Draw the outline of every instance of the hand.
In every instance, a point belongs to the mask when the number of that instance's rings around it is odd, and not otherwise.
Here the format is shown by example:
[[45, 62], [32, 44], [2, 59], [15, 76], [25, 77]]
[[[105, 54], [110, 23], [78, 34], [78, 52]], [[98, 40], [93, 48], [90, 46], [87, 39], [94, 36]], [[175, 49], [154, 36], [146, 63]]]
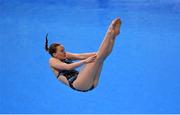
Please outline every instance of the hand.
[[91, 56], [97, 55], [97, 52], [93, 52], [92, 51]]
[[83, 61], [85, 61], [85, 63], [90, 63], [94, 62], [97, 56], [96, 54], [92, 56], [91, 56]]

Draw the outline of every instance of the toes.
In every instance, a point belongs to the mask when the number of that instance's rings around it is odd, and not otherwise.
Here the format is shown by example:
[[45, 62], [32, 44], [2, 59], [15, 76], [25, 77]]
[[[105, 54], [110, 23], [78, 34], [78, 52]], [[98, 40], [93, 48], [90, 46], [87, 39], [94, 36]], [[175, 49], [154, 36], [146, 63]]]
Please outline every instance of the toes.
[[117, 18], [113, 20], [109, 28], [109, 32], [114, 33], [116, 35], [120, 34], [119, 33], [119, 29], [121, 24], [121, 21], [119, 17], [117, 17]]
[[113, 28], [116, 24], [116, 20], [113, 20], [112, 23]]
[[119, 17], [115, 19], [116, 21], [116, 23], [121, 23], [121, 19]]

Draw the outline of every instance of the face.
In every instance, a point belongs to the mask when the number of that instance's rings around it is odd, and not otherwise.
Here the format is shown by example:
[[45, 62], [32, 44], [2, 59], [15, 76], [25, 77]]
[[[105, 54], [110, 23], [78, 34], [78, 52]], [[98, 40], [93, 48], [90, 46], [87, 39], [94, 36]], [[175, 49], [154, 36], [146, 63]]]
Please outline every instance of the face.
[[66, 53], [64, 48], [61, 44], [61, 46], [57, 46], [56, 51], [56, 53], [54, 53], [54, 57], [55, 57], [61, 60], [66, 59]]

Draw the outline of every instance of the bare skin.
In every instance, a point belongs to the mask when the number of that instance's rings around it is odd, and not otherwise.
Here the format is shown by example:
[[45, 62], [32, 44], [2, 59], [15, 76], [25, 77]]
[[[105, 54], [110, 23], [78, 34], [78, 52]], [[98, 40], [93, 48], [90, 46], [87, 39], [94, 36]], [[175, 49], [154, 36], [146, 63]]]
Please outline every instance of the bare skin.
[[[97, 52], [90, 53], [78, 54], [67, 52], [64, 51], [64, 47], [62, 46], [58, 46], [57, 49], [56, 53], [54, 53], [52, 58], [49, 59], [49, 64], [53, 71], [56, 76], [58, 75], [58, 70], [69, 70], [74, 69], [82, 65], [84, 65], [84, 66], [80, 71], [77, 78], [73, 83], [73, 86], [78, 89], [82, 90], [86, 90], [90, 88], [93, 84], [96, 87], [98, 83], [103, 65], [104, 60], [105, 60], [112, 51], [114, 45], [115, 39], [120, 32], [121, 21], [120, 18], [115, 18], [110, 25], [102, 42]], [[66, 64], [59, 60], [64, 60], [62, 59], [67, 59], [80, 60], [80, 61], [72, 63], [73, 64]], [[65, 76], [60, 76], [59, 79], [61, 81], [67, 85], [69, 85], [67, 80], [66, 80]]]
[[[49, 60], [49, 62], [50, 66], [53, 71], [56, 77], [58, 74], [58, 72], [61, 67], [58, 67], [62, 65], [63, 67], [62, 63], [64, 62], [59, 61], [65, 59], [78, 60], [82, 60], [81, 62], [85, 63], [83, 64], [88, 63], [90, 63], [94, 61], [96, 57], [96, 52], [88, 53], [77, 54], [75, 53], [66, 52], [62, 51], [64, 50], [64, 47], [62, 46], [58, 46], [57, 48], [57, 52], [55, 53], [58, 53], [54, 55], [57, 57], [58, 57], [60, 58], [51, 57]], [[65, 76], [61, 75], [61, 76], [57, 78], [64, 83], [64, 84], [69, 85], [69, 84]], [[74, 68], [78, 67], [78, 64], [76, 67], [76, 64]], [[79, 66], [81, 66], [80, 64]]]

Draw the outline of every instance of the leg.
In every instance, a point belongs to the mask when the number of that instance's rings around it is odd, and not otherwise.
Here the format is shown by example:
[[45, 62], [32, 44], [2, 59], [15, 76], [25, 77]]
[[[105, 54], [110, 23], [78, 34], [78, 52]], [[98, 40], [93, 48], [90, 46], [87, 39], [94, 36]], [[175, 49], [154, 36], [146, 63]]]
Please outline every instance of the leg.
[[[80, 71], [80, 72], [77, 78], [73, 83], [73, 86], [78, 89], [82, 90], [86, 90], [90, 88], [94, 83], [95, 77], [96, 79], [96, 81], [98, 81], [100, 73], [101, 73], [101, 69], [102, 69], [103, 62], [107, 56], [108, 56], [111, 51], [113, 46], [113, 41], [111, 44], [112, 39], [114, 40], [115, 38], [118, 34], [119, 29], [114, 29], [116, 25], [117, 27], [120, 20], [119, 19], [115, 19], [117, 20], [114, 20], [110, 26], [102, 43], [98, 51], [97, 56], [97, 60], [96, 58], [95, 62], [86, 64], [85, 65]], [[111, 48], [110, 49], [110, 50], [107, 49]]]
[[93, 84], [95, 88], [98, 84], [101, 72], [103, 65], [103, 63], [100, 63], [99, 66], [98, 70], [95, 76]]
[[[115, 34], [116, 37], [120, 32], [121, 20], [120, 19], [116, 22], [116, 26], [114, 26], [113, 30]], [[109, 47], [107, 52], [109, 55], [112, 51], [114, 44], [115, 40], [115, 36], [114, 39], [110, 39], [109, 43]]]
[[[94, 84], [93, 82], [94, 87], [96, 87], [98, 83], [101, 71], [103, 66], [103, 62], [101, 63], [100, 63], [96, 74], [94, 80]], [[108, 56], [112, 51], [114, 45], [115, 39], [110, 39], [109, 43], [109, 47], [107, 51]], [[121, 27], [116, 26], [117, 28], [117, 29]], [[119, 30], [118, 34], [120, 32]], [[120, 21], [120, 23], [121, 23], [121, 22]], [[120, 26], [120, 25], [119, 24], [119, 26]]]
[[[101, 63], [100, 63], [96, 74], [94, 80], [93, 84], [95, 88], [98, 84], [99, 80], [101, 71], [103, 66], [103, 62]], [[108, 53], [109, 55], [112, 51], [114, 44], [115, 40], [113, 39], [111, 39], [109, 45], [110, 43], [108, 50], [107, 54]]]
[[100, 61], [96, 59], [95, 62], [91, 63], [85, 64], [83, 68], [81, 69], [77, 78], [73, 83], [73, 86], [78, 89], [82, 90], [86, 90], [88, 89], [93, 85], [95, 77], [94, 77], [99, 69], [99, 66], [101, 62]]
[[[105, 37], [100, 47], [99, 48], [98, 53], [98, 57], [100, 58], [103, 60], [111, 53], [115, 40], [116, 37], [120, 32], [121, 21], [120, 18], [116, 18], [116, 19], [112, 21], [111, 25], [109, 27]], [[105, 57], [103, 58], [100, 57]]]
[[[103, 61], [101, 64], [100, 62], [99, 69], [98, 68], [97, 72], [94, 79], [94, 84], [93, 82], [94, 86], [95, 87], [96, 87], [98, 83], [101, 71], [103, 66]], [[108, 56], [112, 51], [114, 45], [115, 39], [110, 39], [109, 43], [109, 47], [107, 51]], [[121, 22], [120, 23], [120, 24], [115, 27], [119, 30], [118, 28], [120, 28]], [[119, 35], [119, 33], [121, 31], [117, 31]]]

